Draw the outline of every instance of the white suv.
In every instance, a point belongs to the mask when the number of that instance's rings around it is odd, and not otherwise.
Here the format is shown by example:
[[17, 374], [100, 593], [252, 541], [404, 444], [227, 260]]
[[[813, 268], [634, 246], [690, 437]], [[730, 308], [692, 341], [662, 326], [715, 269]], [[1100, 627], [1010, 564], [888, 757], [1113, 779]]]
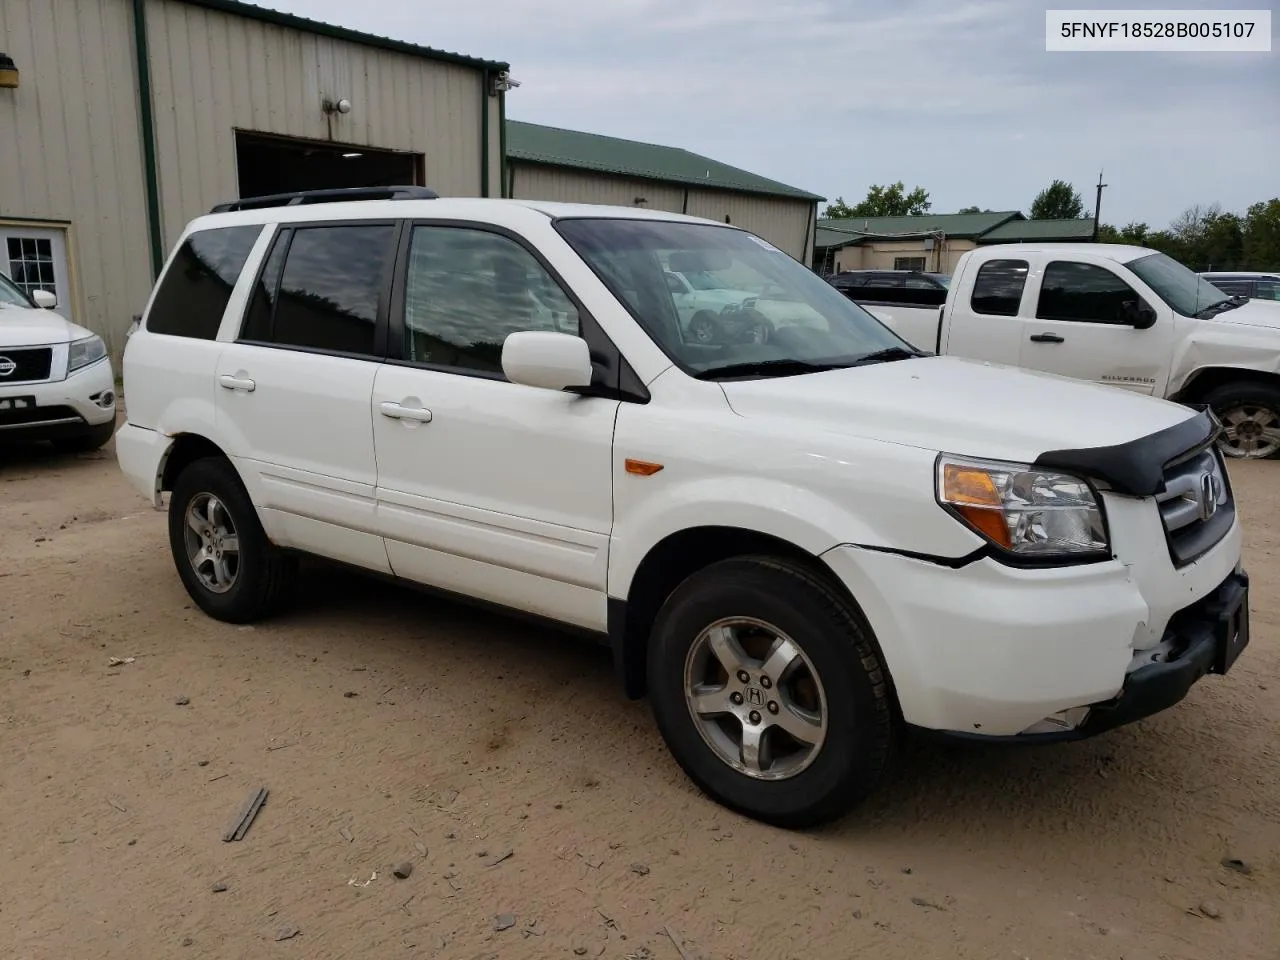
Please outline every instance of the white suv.
[[[303, 194], [223, 205], [185, 230], [124, 356], [129, 419], [116, 440], [121, 469], [157, 505], [168, 490], [170, 543], [180, 577], [201, 609], [228, 622], [263, 617], [284, 598], [304, 552], [582, 629], [610, 645], [626, 693], [650, 698], [663, 737], [690, 778], [721, 803], [765, 821], [797, 827], [834, 817], [877, 786], [899, 737], [911, 729], [996, 743], [1082, 738], [1171, 706], [1205, 673], [1225, 673], [1248, 640], [1247, 578], [1241, 568], [1241, 530], [1209, 413], [1093, 385], [951, 357], [922, 357], [833, 287], [763, 240], [731, 226], [655, 211], [520, 201], [435, 198], [418, 187], [344, 194]], [[672, 254], [726, 283], [778, 290], [822, 319], [775, 330], [766, 342], [704, 344], [686, 336], [662, 269]]]
[[109, 441], [115, 428], [116, 406], [114, 375], [103, 339], [53, 312], [58, 301], [52, 292], [36, 288], [30, 296], [0, 272], [0, 444], [8, 440], [50, 441], [60, 448], [73, 451], [95, 450]]

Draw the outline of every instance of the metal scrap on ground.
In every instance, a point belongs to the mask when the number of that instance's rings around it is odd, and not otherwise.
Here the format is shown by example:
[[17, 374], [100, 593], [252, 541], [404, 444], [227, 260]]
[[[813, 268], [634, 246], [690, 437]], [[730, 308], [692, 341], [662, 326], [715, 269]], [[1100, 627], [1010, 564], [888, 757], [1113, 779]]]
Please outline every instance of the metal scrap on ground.
[[243, 838], [266, 800], [268, 795], [268, 790], [265, 786], [257, 789], [251, 794], [238, 816], [222, 837], [224, 842], [239, 841]]

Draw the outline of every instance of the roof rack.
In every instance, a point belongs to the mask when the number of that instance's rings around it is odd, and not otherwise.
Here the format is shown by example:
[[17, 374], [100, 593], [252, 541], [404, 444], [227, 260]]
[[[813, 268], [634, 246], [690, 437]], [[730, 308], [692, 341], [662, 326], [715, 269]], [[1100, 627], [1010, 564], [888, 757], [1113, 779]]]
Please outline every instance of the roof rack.
[[439, 199], [438, 193], [426, 187], [414, 186], [384, 186], [307, 190], [247, 198], [216, 204], [209, 213], [220, 213], [274, 207], [333, 202], [373, 200]]

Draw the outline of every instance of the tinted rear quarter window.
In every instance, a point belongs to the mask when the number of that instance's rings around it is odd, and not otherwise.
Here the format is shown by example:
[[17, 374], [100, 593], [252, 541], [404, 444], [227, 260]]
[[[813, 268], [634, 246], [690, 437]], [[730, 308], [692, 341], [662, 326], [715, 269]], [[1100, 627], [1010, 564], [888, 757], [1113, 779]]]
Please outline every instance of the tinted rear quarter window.
[[354, 355], [374, 356], [379, 303], [388, 282], [396, 225], [379, 223], [305, 227], [282, 232], [265, 264], [248, 311], [241, 338], [255, 342]]
[[975, 313], [998, 316], [1017, 316], [1028, 273], [1028, 262], [1021, 260], [1002, 260], [987, 261], [979, 268], [971, 298], [971, 307]]
[[215, 339], [234, 287], [262, 230], [261, 224], [203, 230], [190, 235], [176, 254], [160, 283], [145, 324], [147, 330], [153, 333], [210, 340]]

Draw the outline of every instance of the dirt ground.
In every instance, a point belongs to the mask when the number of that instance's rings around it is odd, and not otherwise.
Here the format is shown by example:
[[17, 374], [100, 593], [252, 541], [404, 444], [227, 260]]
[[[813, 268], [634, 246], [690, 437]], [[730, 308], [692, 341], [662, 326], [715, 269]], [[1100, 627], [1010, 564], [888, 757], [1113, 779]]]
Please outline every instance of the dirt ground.
[[[0, 455], [0, 958], [57, 958], [595, 958], [685, 960], [1008, 958], [1280, 958], [1280, 560], [1280, 463], [1243, 464], [1232, 470], [1247, 527], [1247, 559], [1254, 585], [1253, 643], [1228, 678], [1207, 678], [1173, 711], [1083, 744], [1020, 750], [912, 746], [890, 788], [838, 825], [808, 834], [782, 832], [736, 817], [697, 794], [668, 756], [644, 703], [626, 702], [615, 685], [606, 653], [582, 642], [335, 570], [315, 569], [294, 613], [250, 629], [221, 625], [193, 610], [170, 563], [163, 519], [122, 482], [111, 449], [71, 459], [38, 450]], [[221, 835], [259, 785], [271, 794], [243, 841], [224, 842]], [[414, 868], [406, 880], [391, 872], [403, 860]]]

